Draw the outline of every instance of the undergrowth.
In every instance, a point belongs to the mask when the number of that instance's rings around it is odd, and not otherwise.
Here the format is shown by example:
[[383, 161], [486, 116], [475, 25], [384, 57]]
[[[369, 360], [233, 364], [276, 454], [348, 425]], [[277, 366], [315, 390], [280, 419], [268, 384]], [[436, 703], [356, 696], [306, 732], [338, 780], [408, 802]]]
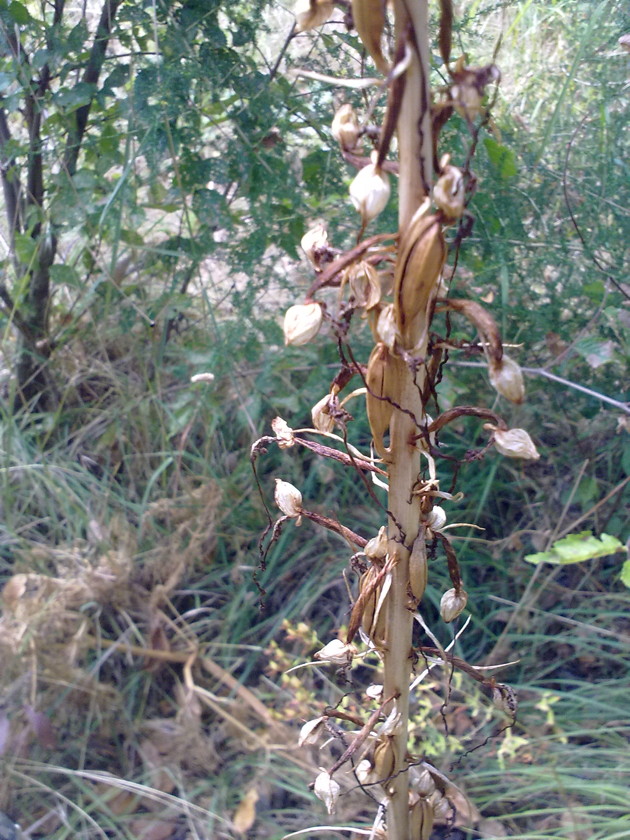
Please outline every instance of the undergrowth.
[[[200, 290], [168, 337], [143, 323], [122, 335], [111, 301], [97, 300], [82, 322], [78, 339], [58, 358], [55, 376], [62, 397], [56, 415], [0, 417], [0, 577], [4, 584], [0, 625], [0, 810], [19, 822], [26, 837], [145, 840], [248, 838], [276, 840], [322, 818], [306, 785], [324, 757], [296, 747], [297, 732], [324, 695], [333, 706], [342, 699], [324, 666], [285, 674], [319, 645], [314, 633], [345, 623], [335, 539], [304, 526], [300, 542], [285, 533], [259, 570], [256, 543], [265, 516], [249, 468], [249, 446], [276, 414], [309, 417], [310, 404], [301, 393], [326, 393], [329, 358], [301, 351], [298, 371], [280, 350], [276, 312], [261, 295], [248, 301], [253, 310], [239, 315]], [[505, 732], [474, 703], [476, 686], [438, 670], [414, 702], [412, 719], [440, 755], [447, 744], [457, 779], [479, 812], [476, 826], [440, 827], [434, 837], [613, 840], [630, 837], [627, 801], [628, 757], [627, 680], [630, 657], [628, 592], [619, 581], [620, 555], [567, 567], [533, 567], [522, 560], [565, 534], [585, 529], [628, 537], [628, 413], [598, 400], [598, 392], [623, 402], [627, 299], [619, 291], [624, 254], [622, 186], [623, 56], [615, 44], [624, 20], [618, 3], [563, 3], [471, 4], [462, 28], [473, 39], [505, 33], [499, 61], [505, 75], [497, 129], [514, 157], [515, 173], [489, 154], [488, 170], [497, 207], [475, 206], [478, 222], [465, 260], [502, 306], [503, 333], [517, 344], [533, 337], [537, 365], [590, 388], [585, 395], [532, 373], [528, 401], [509, 422], [533, 430], [543, 458], [526, 474], [490, 456], [468, 486], [457, 519], [481, 526], [455, 543], [475, 616], [457, 644], [469, 662], [511, 662], [503, 671], [519, 693], [520, 711], [515, 726]], [[355, 482], [309, 460], [269, 453], [260, 479], [269, 499], [278, 467], [327, 513], [352, 507], [357, 529], [369, 536], [377, 525]], [[441, 384], [444, 404], [479, 387], [478, 372], [460, 368]], [[360, 823], [364, 801], [352, 795], [340, 799], [337, 825]], [[145, 285], [143, 304], [160, 306], [173, 277], [155, 276]], [[462, 454], [471, 430], [463, 425], [442, 438], [451, 454]], [[431, 577], [426, 609], [439, 606], [441, 570]], [[506, 178], [522, 199], [512, 207], [500, 190]], [[488, 260], [488, 241], [505, 242], [497, 261]], [[190, 384], [191, 374], [213, 371], [215, 382]]]

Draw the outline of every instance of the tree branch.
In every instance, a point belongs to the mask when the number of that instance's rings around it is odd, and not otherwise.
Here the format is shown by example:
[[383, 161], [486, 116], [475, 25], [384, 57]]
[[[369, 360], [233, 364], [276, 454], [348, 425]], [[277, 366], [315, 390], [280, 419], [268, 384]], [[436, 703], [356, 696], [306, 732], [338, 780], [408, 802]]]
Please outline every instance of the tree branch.
[[[86, 68], [81, 82], [96, 86], [104, 61], [115, 15], [122, 0], [105, 0]], [[71, 178], [75, 172], [80, 148], [86, 129], [94, 94], [92, 94], [89, 101], [75, 111], [75, 123], [70, 131], [67, 141], [64, 157], [65, 169]]]

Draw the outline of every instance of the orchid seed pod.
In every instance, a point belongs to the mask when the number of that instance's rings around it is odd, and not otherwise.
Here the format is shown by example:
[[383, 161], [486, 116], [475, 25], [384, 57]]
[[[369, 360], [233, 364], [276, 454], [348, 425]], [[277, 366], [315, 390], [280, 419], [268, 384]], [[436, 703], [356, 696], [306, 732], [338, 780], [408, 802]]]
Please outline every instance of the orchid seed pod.
[[465, 207], [464, 199], [465, 199], [464, 179], [463, 174], [457, 167], [451, 165], [447, 165], [433, 188], [433, 200], [436, 205], [449, 220], [454, 220], [459, 218], [463, 215]]
[[360, 593], [370, 592], [364, 603], [361, 621], [363, 631], [377, 648], [383, 646], [386, 628], [385, 623], [384, 610], [379, 608], [379, 602], [381, 598], [382, 585], [375, 585], [375, 579], [378, 574], [378, 570], [372, 566], [361, 578], [359, 587]]
[[494, 428], [494, 444], [498, 452], [506, 457], [530, 460], [537, 460], [541, 457], [529, 434], [523, 429], [512, 429], [506, 430]]
[[347, 666], [352, 662], [353, 656], [357, 654], [357, 649], [353, 645], [345, 644], [340, 639], [335, 639], [325, 645], [321, 650], [314, 654], [314, 659], [323, 661], [340, 666]]
[[382, 53], [381, 40], [386, 20], [385, 13], [386, 3], [382, 0], [352, 0], [352, 15], [355, 27], [362, 42], [379, 70], [386, 76], [389, 72], [389, 64]]
[[371, 784], [379, 780], [375, 773], [373, 764], [369, 759], [365, 758], [358, 763], [355, 769], [355, 775], [359, 783], [363, 785]]
[[322, 716], [306, 722], [301, 728], [298, 739], [298, 748], [307, 745], [313, 745], [317, 743], [324, 726], [325, 717]]
[[396, 758], [395, 748], [393, 740], [387, 736], [386, 740], [381, 741], [376, 747], [374, 753], [374, 770], [379, 781], [384, 782], [393, 774], [395, 768]]
[[383, 438], [388, 429], [394, 408], [394, 404], [398, 401], [400, 385], [404, 375], [405, 367], [403, 361], [392, 354], [384, 344], [377, 344], [371, 353], [367, 368], [366, 383], [368, 390], [366, 396], [366, 408], [375, 448], [380, 457], [387, 461], [390, 452], [385, 447]]
[[323, 318], [322, 306], [316, 302], [292, 305], [286, 312], [284, 322], [284, 331], [285, 345], [298, 346], [304, 345], [317, 335], [321, 326]]
[[492, 701], [495, 707], [510, 717], [515, 718], [518, 706], [518, 700], [515, 691], [508, 685], [496, 683], [492, 689]]
[[315, 268], [319, 270], [322, 256], [329, 252], [328, 239], [328, 234], [323, 224], [319, 224], [309, 230], [302, 238], [300, 244], [309, 260]]
[[491, 384], [499, 394], [514, 403], [519, 404], [523, 402], [525, 394], [523, 378], [520, 366], [513, 360], [504, 354], [501, 359], [497, 360], [489, 358], [489, 364], [488, 371]]
[[365, 692], [367, 697], [374, 700], [378, 700], [382, 697], [384, 688], [382, 684], [371, 684], [366, 688]]
[[459, 616], [466, 606], [467, 602], [467, 593], [462, 589], [457, 590], [453, 588], [445, 592], [441, 599], [440, 606], [440, 613], [443, 620], [447, 623], [449, 623]]
[[410, 840], [429, 840], [432, 833], [434, 822], [434, 815], [432, 806], [424, 799], [418, 799], [413, 805], [410, 811], [409, 820], [409, 836]]
[[327, 771], [323, 770], [317, 777], [314, 784], [314, 792], [317, 797], [323, 801], [329, 814], [334, 813], [335, 807], [340, 794], [341, 789], [339, 785]]
[[414, 773], [411, 777], [411, 783], [414, 789], [421, 797], [425, 798], [432, 794], [436, 788], [435, 782], [432, 775], [426, 767], [419, 766], [421, 767], [414, 768]]
[[361, 214], [362, 222], [365, 225], [381, 213], [389, 199], [391, 190], [388, 177], [376, 163], [376, 153], [373, 153], [372, 158], [373, 162], [362, 168], [355, 177], [350, 186], [349, 190], [351, 200], [355, 208]]
[[285, 449], [290, 448], [295, 445], [294, 432], [289, 426], [283, 418], [277, 417], [272, 420], [271, 425], [277, 440], [280, 449]]
[[442, 821], [447, 821], [453, 814], [454, 810], [452, 805], [446, 797], [443, 797], [433, 803], [433, 811], [435, 819]]
[[386, 526], [382, 526], [379, 530], [377, 536], [369, 540], [364, 549], [364, 552], [367, 557], [371, 559], [383, 559], [387, 554], [389, 540], [388, 539]]
[[439, 531], [443, 529], [447, 520], [447, 514], [441, 506], [435, 505], [427, 515], [426, 526], [433, 531]]
[[383, 343], [391, 351], [393, 351], [398, 335], [396, 323], [394, 316], [394, 304], [387, 304], [382, 307], [377, 320], [376, 327], [377, 340]]
[[428, 573], [426, 544], [425, 541], [424, 530], [421, 525], [420, 531], [414, 541], [409, 557], [409, 588], [411, 595], [416, 603], [419, 603], [424, 595], [427, 583]]
[[275, 494], [274, 493], [275, 502], [279, 509], [288, 517], [299, 519], [302, 512], [302, 494], [294, 485], [280, 479], [275, 479], [276, 483]]
[[357, 265], [353, 266], [349, 274], [349, 286], [355, 300], [355, 304], [368, 310], [373, 308], [378, 305], [381, 299], [381, 286], [378, 272], [373, 266], [363, 260]]
[[328, 20], [332, 13], [333, 9], [333, 4], [332, 0], [298, 0], [293, 10], [296, 20], [296, 32], [304, 32], [317, 27]]
[[346, 103], [339, 108], [336, 112], [332, 122], [331, 131], [334, 138], [340, 145], [343, 150], [347, 151], [351, 151], [356, 147], [360, 132], [360, 127], [354, 109], [350, 104]]
[[446, 245], [438, 215], [418, 215], [412, 219], [401, 239], [399, 259], [396, 266], [394, 281], [394, 316], [403, 347], [413, 349], [422, 339], [422, 333], [426, 331], [427, 311], [435, 296], [446, 257]]
[[311, 415], [314, 428], [321, 432], [331, 433], [333, 429], [335, 422], [333, 417], [329, 414], [328, 410], [331, 398], [331, 394], [326, 394], [322, 399], [317, 402], [311, 411]]

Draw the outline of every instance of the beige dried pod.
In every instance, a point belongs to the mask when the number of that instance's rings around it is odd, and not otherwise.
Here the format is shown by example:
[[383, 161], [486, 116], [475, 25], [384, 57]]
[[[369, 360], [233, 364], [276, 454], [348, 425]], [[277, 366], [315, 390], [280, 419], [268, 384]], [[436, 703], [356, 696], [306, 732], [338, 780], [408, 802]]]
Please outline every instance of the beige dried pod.
[[503, 684], [496, 683], [492, 688], [492, 702], [495, 707], [510, 717], [515, 718], [518, 706], [518, 701], [516, 693], [510, 686]]
[[302, 238], [300, 244], [309, 260], [316, 269], [320, 269], [321, 254], [328, 252], [328, 235], [326, 229], [323, 224], [318, 224], [309, 230]]
[[387, 346], [390, 351], [393, 351], [398, 337], [398, 333], [394, 313], [394, 304], [386, 304], [381, 308], [376, 325], [376, 332], [378, 340]]
[[395, 744], [392, 738], [388, 737], [377, 744], [374, 753], [374, 771], [381, 784], [390, 778], [394, 771], [396, 760]]
[[440, 613], [443, 620], [447, 623], [449, 623], [459, 616], [466, 606], [467, 602], [467, 593], [462, 589], [457, 590], [453, 588], [445, 592], [441, 599], [440, 606]]
[[411, 784], [414, 790], [422, 797], [427, 797], [435, 791], [436, 787], [435, 782], [432, 775], [426, 767], [421, 765], [413, 768], [414, 772], [410, 777]]
[[294, 432], [282, 417], [277, 417], [272, 420], [271, 425], [277, 440], [279, 448], [282, 449], [290, 448], [295, 445]]
[[357, 306], [362, 307], [369, 311], [380, 303], [381, 297], [381, 285], [378, 272], [369, 262], [362, 261], [353, 267], [349, 273], [349, 286]]
[[334, 138], [340, 145], [343, 150], [347, 151], [351, 151], [356, 147], [360, 132], [360, 126], [355, 112], [351, 104], [345, 103], [336, 112], [332, 124], [331, 131]]
[[356, 654], [357, 650], [353, 645], [345, 643], [338, 639], [335, 639], [328, 643], [314, 655], [314, 659], [324, 661], [334, 665], [343, 666], [349, 665]]
[[434, 816], [433, 809], [429, 802], [425, 799], [420, 798], [415, 801], [410, 810], [409, 821], [409, 836], [410, 840], [430, 840], [434, 823]]
[[311, 415], [314, 428], [321, 432], [331, 433], [333, 429], [335, 422], [328, 412], [329, 402], [330, 404], [331, 394], [326, 394], [322, 399], [317, 402], [311, 411]]
[[394, 279], [394, 316], [403, 347], [412, 350], [421, 340], [427, 328], [427, 311], [435, 296], [446, 257], [446, 246], [440, 221], [437, 215], [415, 215], [402, 237]]
[[381, 41], [386, 19], [385, 14], [386, 4], [385, 0], [352, 0], [352, 15], [355, 27], [363, 43], [378, 69], [385, 75], [389, 74], [390, 67], [388, 62], [383, 54]]
[[302, 494], [296, 487], [288, 482], [275, 478], [276, 484], [274, 498], [277, 506], [287, 517], [299, 519], [302, 512]]
[[341, 791], [340, 785], [336, 782], [328, 772], [322, 769], [320, 773], [316, 778], [314, 785], [314, 792], [317, 797], [323, 801], [329, 814], [333, 814]]
[[[498, 452], [506, 457], [519, 459], [538, 460], [540, 455], [527, 431], [523, 429], [510, 429], [506, 430], [494, 428], [494, 443]], [[490, 425], [486, 423], [486, 428]]]
[[463, 173], [455, 166], [447, 165], [434, 186], [433, 191], [433, 200], [436, 205], [449, 220], [454, 220], [459, 218], [463, 215], [465, 207], [465, 187]]
[[366, 376], [366, 382], [368, 390], [366, 396], [366, 408], [374, 443], [374, 447], [381, 458], [388, 460], [389, 452], [384, 443], [384, 436], [388, 429], [394, 408], [398, 401], [399, 394], [405, 371], [405, 367], [403, 361], [392, 354], [384, 344], [379, 343], [374, 348], [369, 358]]
[[413, 544], [409, 557], [409, 590], [412, 597], [416, 604], [420, 602], [424, 595], [427, 583], [428, 575], [427, 554], [424, 533], [422, 526]]
[[317, 335], [323, 320], [323, 313], [321, 305], [316, 302], [292, 305], [286, 312], [284, 322], [284, 331], [285, 345], [298, 346], [304, 345]]
[[519, 404], [523, 402], [525, 394], [525, 390], [522, 372], [520, 366], [513, 360], [504, 354], [500, 360], [489, 359], [489, 365], [488, 370], [490, 382], [498, 393], [513, 403]]
[[372, 153], [372, 162], [361, 169], [357, 174], [351, 184], [349, 189], [351, 201], [361, 216], [364, 226], [381, 213], [389, 199], [391, 190], [388, 175], [375, 163], [377, 155]]
[[298, 739], [298, 747], [309, 745], [313, 745], [317, 743], [324, 728], [324, 723], [326, 718], [322, 716], [306, 722], [301, 728]]
[[364, 552], [367, 557], [371, 559], [382, 559], [386, 557], [387, 553], [389, 540], [387, 534], [387, 528], [383, 525], [379, 530], [377, 536], [370, 539], [364, 548]]
[[374, 770], [373, 764], [367, 757], [358, 763], [355, 769], [355, 774], [359, 783], [364, 785], [371, 784], [379, 780]]
[[386, 631], [385, 612], [379, 605], [381, 601], [382, 585], [377, 583], [378, 570], [373, 565], [361, 578], [359, 587], [360, 597], [357, 602], [361, 607], [361, 625], [364, 632], [375, 646], [379, 648], [383, 646]]
[[317, 27], [326, 22], [333, 12], [333, 0], [298, 0], [293, 10], [296, 20], [296, 32], [304, 32]]

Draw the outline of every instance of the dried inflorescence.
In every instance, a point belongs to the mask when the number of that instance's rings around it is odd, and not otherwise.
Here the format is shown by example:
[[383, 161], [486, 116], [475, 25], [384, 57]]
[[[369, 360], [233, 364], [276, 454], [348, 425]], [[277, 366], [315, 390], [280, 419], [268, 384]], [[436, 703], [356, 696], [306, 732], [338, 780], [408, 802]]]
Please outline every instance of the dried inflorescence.
[[[408, 687], [421, 655], [460, 671], [480, 683], [499, 708], [514, 717], [517, 703], [512, 691], [441, 648], [412, 648], [412, 616], [427, 628], [417, 610], [427, 588], [430, 555], [443, 553], [452, 585], [440, 600], [440, 616], [445, 623], [457, 623], [468, 602], [453, 544], [445, 532], [461, 523], [447, 524], [446, 505], [457, 497], [440, 489], [437, 459], [457, 460], [440, 445], [439, 434], [452, 421], [475, 417], [489, 433], [487, 446], [464, 457], [468, 462], [485, 456], [492, 446], [505, 457], [535, 460], [540, 456], [526, 431], [512, 428], [492, 409], [456, 405], [440, 413], [436, 396], [446, 355], [460, 349], [485, 355], [490, 385], [510, 403], [522, 404], [526, 390], [519, 364], [504, 354], [502, 337], [494, 318], [480, 301], [448, 294], [458, 260], [449, 258], [449, 238], [457, 250], [472, 224], [467, 205], [477, 182], [469, 167], [480, 121], [487, 117], [487, 87], [500, 79], [496, 66], [470, 67], [464, 57], [450, 65], [452, 5], [442, 0], [438, 47], [451, 81], [432, 101], [424, 85], [429, 76], [428, 37], [413, 6], [390, 29], [387, 6], [379, 0], [351, 0], [353, 23], [367, 52], [384, 77], [387, 105], [380, 130], [372, 125], [373, 109], [362, 115], [349, 103], [342, 104], [333, 116], [332, 133], [344, 161], [358, 170], [350, 184], [350, 198], [362, 221], [355, 246], [343, 251], [320, 223], [302, 238], [302, 247], [316, 276], [304, 302], [289, 307], [284, 322], [285, 343], [296, 347], [315, 339], [326, 317], [340, 349], [341, 368], [328, 390], [311, 409], [312, 428], [293, 431], [278, 417], [274, 422], [275, 442], [284, 450], [298, 445], [354, 469], [372, 499], [381, 504], [371, 484], [387, 489], [386, 524], [369, 540], [329, 517], [311, 510], [298, 489], [277, 479], [275, 500], [283, 515], [270, 529], [274, 540], [284, 522], [305, 518], [340, 535], [352, 549], [351, 569], [356, 574], [346, 635], [333, 639], [313, 655], [313, 662], [341, 671], [344, 680], [362, 655], [375, 656], [383, 665], [383, 686], [369, 686], [358, 703], [365, 715], [330, 708], [301, 727], [299, 745], [315, 744], [324, 732], [337, 734], [329, 719], [355, 728], [351, 737], [338, 736], [345, 747], [340, 758], [316, 777], [314, 791], [332, 814], [344, 787], [335, 777], [353, 759], [354, 779], [384, 806], [385, 826], [376, 822], [371, 833], [393, 840], [428, 838], [436, 821], [452, 822], [456, 813], [471, 811], [458, 789], [434, 767], [407, 752]], [[459, 166], [437, 153], [440, 130], [455, 112], [475, 131], [470, 154]], [[347, 401], [363, 395], [371, 436], [369, 453], [349, 444]], [[365, 227], [378, 217], [390, 201], [392, 173], [399, 175], [399, 232], [364, 238]], [[375, 343], [366, 363], [357, 361], [347, 341], [352, 320], [358, 314], [369, 324]], [[301, 32], [327, 19], [332, 8], [321, 0], [305, 0], [296, 25]], [[450, 340], [450, 321], [473, 328], [479, 342]], [[434, 315], [445, 315], [446, 337], [435, 333]], [[400, 162], [387, 159], [397, 131]], [[431, 399], [438, 410], [434, 420], [426, 412]], [[330, 287], [337, 291], [325, 303], [322, 297]], [[309, 434], [326, 438], [326, 444], [310, 439]], [[342, 395], [354, 378], [354, 390]]]

